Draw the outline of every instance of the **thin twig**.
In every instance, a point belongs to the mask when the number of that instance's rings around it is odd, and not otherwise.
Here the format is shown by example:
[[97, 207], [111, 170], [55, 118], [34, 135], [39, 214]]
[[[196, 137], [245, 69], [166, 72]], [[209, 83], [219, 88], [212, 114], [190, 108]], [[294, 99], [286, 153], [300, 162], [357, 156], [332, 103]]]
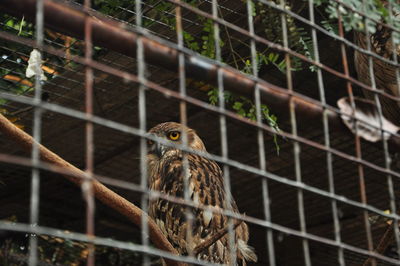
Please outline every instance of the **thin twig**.
[[[210, 246], [220, 239], [229, 232], [229, 225], [228, 225], [224, 228], [223, 228], [210, 236], [203, 242], [194, 249], [193, 252], [196, 256]], [[244, 221], [240, 220], [235, 220], [235, 222], [233, 226], [233, 230], [234, 230]]]
[[[225, 30], [227, 37], [228, 35], [227, 41], [228, 39], [228, 42], [231, 52], [236, 53], [236, 52], [233, 48], [232, 42], [231, 41], [231, 37], [228, 30], [226, 25], [225, 24], [224, 29]], [[232, 54], [233, 58], [233, 61], [235, 65], [236, 69], [240, 69], [239, 68], [236, 58], [234, 54]], [[220, 14], [220, 16], [223, 20], [223, 14], [219, 6], [218, 5], [218, 10]], [[238, 53], [239, 57], [241, 57], [240, 54], [239, 55]], [[219, 45], [218, 43], [217, 45]]]
[[[163, 234], [154, 221], [143, 211], [135, 205], [111, 190], [96, 180], [92, 181], [93, 190], [95, 197], [103, 203], [125, 216], [132, 222], [140, 228], [142, 225], [142, 216], [145, 215], [147, 216], [150, 238], [153, 244], [158, 248], [178, 256], [180, 254], [173, 247]], [[75, 177], [77, 176], [86, 176], [85, 173], [76, 167], [64, 160], [56, 154], [52, 152], [42, 145], [39, 145], [40, 154], [43, 161], [53, 164], [71, 173], [71, 175], [62, 175], [67, 179], [80, 187], [85, 179]], [[13, 140], [23, 148], [30, 152], [33, 144], [35, 140], [28, 134], [17, 127], [0, 113], [0, 131], [6, 136]], [[168, 259], [165, 259], [167, 265], [176, 266], [185, 266], [187, 264]]]

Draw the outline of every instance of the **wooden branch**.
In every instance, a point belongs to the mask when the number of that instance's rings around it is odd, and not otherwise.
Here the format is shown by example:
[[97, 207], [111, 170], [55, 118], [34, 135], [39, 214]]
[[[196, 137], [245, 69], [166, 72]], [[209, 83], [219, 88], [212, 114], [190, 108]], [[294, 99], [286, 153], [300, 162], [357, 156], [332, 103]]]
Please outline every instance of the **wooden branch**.
[[[142, 216], [147, 216], [150, 238], [153, 244], [158, 248], [178, 256], [180, 255], [173, 247], [163, 234], [154, 221], [142, 210], [130, 202], [108, 188], [96, 180], [92, 180], [92, 189], [95, 197], [103, 203], [125, 216], [133, 223], [141, 228], [142, 224]], [[46, 148], [42, 145], [39, 145], [41, 159], [44, 161], [62, 168], [71, 173], [71, 175], [62, 175], [68, 180], [79, 186], [83, 183], [84, 179], [75, 177], [78, 176], [85, 176], [85, 173]], [[35, 141], [30, 135], [17, 127], [6, 118], [0, 114], [0, 131], [14, 141], [28, 152], [32, 151], [32, 146]], [[167, 265], [176, 266], [183, 266], [187, 264], [168, 259], [165, 259]]]
[[[395, 240], [393, 232], [394, 231], [393, 226], [392, 224], [388, 224], [383, 235], [382, 236], [377, 246], [374, 251], [379, 254], [383, 254], [389, 245]], [[370, 256], [363, 264], [363, 266], [366, 266], [371, 264], [371, 262], [372, 258]]]
[[[229, 226], [227, 225], [226, 227], [221, 229], [214, 234], [210, 236], [203, 242], [194, 249], [193, 252], [196, 256], [207, 248], [209, 247], [224, 236], [226, 234], [229, 232]], [[237, 230], [235, 229], [244, 221], [240, 220], [235, 220], [235, 222], [233, 226], [233, 230]]]

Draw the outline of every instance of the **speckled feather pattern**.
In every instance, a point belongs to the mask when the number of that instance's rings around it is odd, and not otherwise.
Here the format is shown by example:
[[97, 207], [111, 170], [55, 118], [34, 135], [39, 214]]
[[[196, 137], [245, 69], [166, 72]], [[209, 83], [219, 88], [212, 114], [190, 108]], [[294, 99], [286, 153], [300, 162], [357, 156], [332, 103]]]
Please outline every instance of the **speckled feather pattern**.
[[[166, 237], [181, 254], [186, 255], [209, 236], [227, 226], [227, 217], [198, 209], [191, 209], [194, 218], [191, 226], [186, 222], [185, 207], [162, 199], [150, 201], [149, 214], [156, 222]], [[239, 212], [234, 201], [227, 202], [223, 179], [223, 174], [219, 166], [213, 161], [195, 154], [187, 154], [189, 176], [188, 180], [189, 194], [192, 201], [198, 203]], [[151, 189], [173, 196], [184, 198], [184, 179], [182, 161], [182, 151], [171, 148], [161, 158], [150, 152], [148, 156], [149, 184]], [[220, 264], [233, 264], [230, 260], [227, 234], [197, 256], [199, 258]], [[162, 137], [172, 130], [186, 130], [188, 137], [188, 143], [191, 148], [205, 151], [204, 144], [193, 130], [187, 128], [183, 128], [180, 124], [169, 122], [154, 127], [149, 133]], [[235, 236], [236, 240], [235, 247], [238, 251], [236, 256], [238, 265], [246, 265], [244, 257], [238, 248], [238, 242], [247, 243], [248, 239], [248, 226], [243, 222], [236, 229]], [[188, 227], [191, 227], [191, 244], [186, 242]], [[248, 256], [255, 260], [256, 256], [250, 248]]]
[[[376, 88], [394, 96], [399, 96], [397, 85], [395, 67], [392, 66], [378, 59], [373, 59], [373, 64]], [[381, 56], [392, 60], [393, 51], [392, 41], [390, 36], [391, 32], [387, 29], [380, 25], [379, 25], [376, 32], [370, 36], [371, 50], [375, 53]], [[400, 111], [399, 104], [392, 100], [386, 97], [380, 96], [379, 98], [381, 102], [384, 116], [392, 122], [400, 126]], [[367, 85], [371, 85], [369, 70], [368, 56], [359, 52], [355, 51], [355, 66], [359, 80]], [[355, 34], [355, 43], [362, 48], [367, 49], [366, 37], [363, 33], [357, 32]], [[364, 90], [365, 97], [374, 101], [374, 93]], [[400, 49], [398, 46], [396, 50], [399, 57], [400, 55]]]

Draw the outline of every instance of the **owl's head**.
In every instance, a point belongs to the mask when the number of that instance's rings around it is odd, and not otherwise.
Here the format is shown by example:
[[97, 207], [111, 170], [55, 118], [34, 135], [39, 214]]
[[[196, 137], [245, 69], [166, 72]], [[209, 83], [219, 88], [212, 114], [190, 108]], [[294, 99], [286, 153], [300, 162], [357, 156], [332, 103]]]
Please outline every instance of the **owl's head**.
[[[184, 131], [187, 135], [188, 147], [194, 150], [206, 151], [204, 144], [202, 141], [193, 129], [186, 127], [181, 124], [174, 122], [166, 122], [157, 125], [149, 130], [149, 134], [151, 134], [164, 139], [174, 144], [183, 144], [182, 137]], [[161, 158], [169, 151], [176, 150], [176, 148], [158, 143], [150, 140], [148, 141], [149, 149], [149, 154], [153, 154]]]

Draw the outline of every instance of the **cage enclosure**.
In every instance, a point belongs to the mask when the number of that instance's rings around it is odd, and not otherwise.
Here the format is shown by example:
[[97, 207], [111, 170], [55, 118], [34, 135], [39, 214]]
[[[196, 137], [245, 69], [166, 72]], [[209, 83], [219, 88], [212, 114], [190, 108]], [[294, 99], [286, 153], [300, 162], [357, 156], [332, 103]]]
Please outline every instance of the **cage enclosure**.
[[187, 264], [270, 265], [399, 265], [400, 243], [397, 209], [400, 185], [399, 158], [399, 100], [400, 4], [396, 1], [355, 0], [351, 1], [217, 0], [184, 1], [176, 0], [68, 0], [1, 0], [0, 71], [0, 265], [183, 265]]

